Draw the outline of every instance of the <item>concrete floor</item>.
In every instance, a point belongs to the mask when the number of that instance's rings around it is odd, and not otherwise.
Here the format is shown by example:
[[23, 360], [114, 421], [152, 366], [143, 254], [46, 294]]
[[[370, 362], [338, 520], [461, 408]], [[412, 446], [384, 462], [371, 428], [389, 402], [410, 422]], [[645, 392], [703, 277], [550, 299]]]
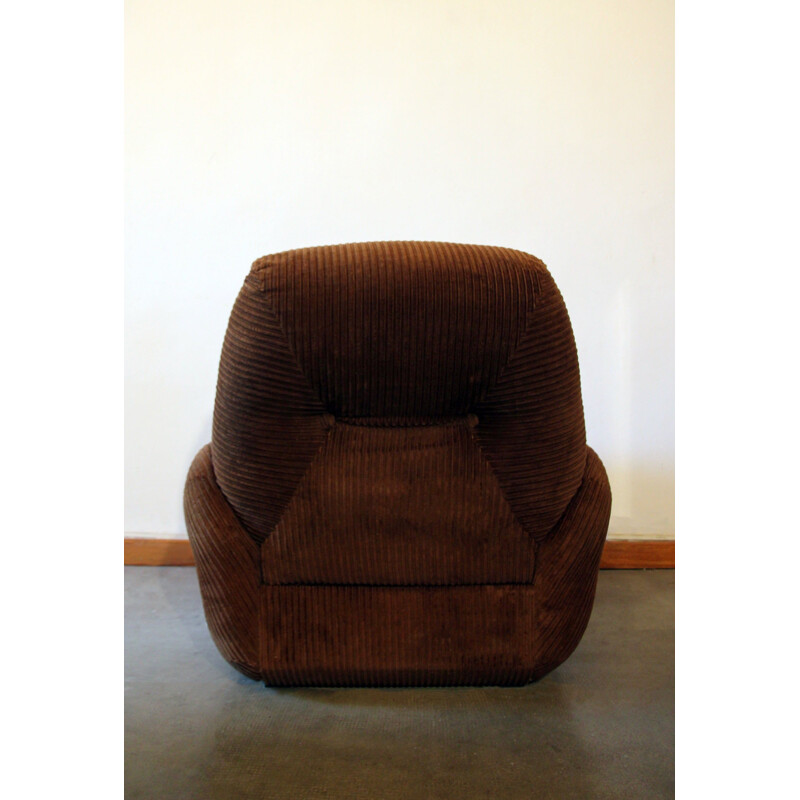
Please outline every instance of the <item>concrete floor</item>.
[[674, 573], [670, 571], [601, 571], [593, 617], [581, 644], [568, 661], [538, 683], [521, 688], [305, 690], [269, 689], [234, 672], [218, 655], [205, 626], [195, 568], [127, 567], [125, 577], [126, 611], [125, 798], [205, 800], [215, 798], [391, 800], [395, 798], [555, 798], [562, 800], [617, 798], [665, 798], [674, 796]]

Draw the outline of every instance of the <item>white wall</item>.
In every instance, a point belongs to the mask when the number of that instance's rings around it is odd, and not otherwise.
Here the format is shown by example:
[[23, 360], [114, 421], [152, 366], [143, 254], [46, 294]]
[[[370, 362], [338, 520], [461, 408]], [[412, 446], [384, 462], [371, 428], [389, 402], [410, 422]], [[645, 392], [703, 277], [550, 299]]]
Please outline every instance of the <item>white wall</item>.
[[230, 308], [253, 258], [285, 249], [360, 240], [427, 239], [502, 245], [533, 253], [547, 262], [567, 301], [578, 345], [589, 441], [606, 463], [614, 495], [610, 535], [674, 536], [673, 173], [673, 4], [670, 0], [400, 1], [126, 0], [126, 453], [126, 534], [185, 536], [181, 499], [186, 470], [196, 450], [209, 440], [219, 354]]

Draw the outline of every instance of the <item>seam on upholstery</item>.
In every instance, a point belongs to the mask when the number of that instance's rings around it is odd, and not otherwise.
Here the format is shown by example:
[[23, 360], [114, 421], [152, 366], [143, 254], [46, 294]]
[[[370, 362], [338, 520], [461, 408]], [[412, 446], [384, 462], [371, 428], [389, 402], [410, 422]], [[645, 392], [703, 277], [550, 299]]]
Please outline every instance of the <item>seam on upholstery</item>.
[[[259, 586], [267, 585], [265, 583], [263, 565], [263, 547], [264, 541], [258, 543], [258, 568]], [[261, 609], [259, 604], [259, 620], [260, 622]]]
[[530, 331], [532, 318], [537, 307], [537, 302], [542, 293], [539, 277], [542, 268], [546, 269], [545, 264], [537, 259], [532, 271], [534, 279], [535, 287], [533, 294], [533, 302], [531, 308], [527, 309], [526, 314], [525, 324], [503, 365], [498, 371], [492, 384], [485, 387], [480, 395], [476, 400], [474, 405], [478, 406], [484, 403], [499, 383], [522, 345], [525, 341]]
[[250, 275], [254, 276], [258, 282], [259, 290], [264, 293], [266, 292], [266, 271], [269, 265], [269, 260], [270, 256], [263, 256], [253, 262], [251, 266]]
[[470, 428], [469, 433], [475, 447], [486, 464], [497, 485], [504, 500], [513, 519], [520, 529], [527, 535], [529, 539], [534, 538], [526, 526], [522, 524], [507, 496], [504, 488], [491, 462], [476, 436], [474, 428]]
[[557, 528], [560, 526], [564, 518], [573, 506], [580, 491], [584, 484], [586, 473], [586, 464], [588, 457], [588, 448], [584, 456], [583, 476], [574, 493], [566, 505], [564, 510], [547, 533], [538, 542], [533, 536], [531, 532], [522, 524], [507, 497], [504, 489], [498, 477], [490, 460], [473, 434], [473, 438], [477, 448], [488, 465], [497, 482], [503, 496], [509, 508], [514, 519], [519, 525], [522, 530], [532, 539], [536, 545], [536, 551], [534, 555], [534, 578], [537, 564], [537, 556], [539, 544], [546, 542]]
[[[256, 545], [260, 548], [260, 542], [258, 536], [252, 533], [249, 528], [240, 517], [237, 511], [231, 503], [220, 486], [214, 468], [213, 439], [209, 444], [209, 457], [211, 464], [212, 476], [215, 485], [228, 506], [242, 533], [246, 536]], [[261, 570], [259, 566], [259, 578]]]
[[409, 429], [439, 427], [451, 427], [459, 425], [473, 425], [471, 418], [474, 414], [465, 414], [454, 416], [428, 417], [408, 418], [413, 419], [413, 423], [405, 423], [401, 417], [342, 417], [336, 417], [336, 423], [344, 426], [371, 429]]
[[[499, 371], [495, 380], [491, 386], [487, 387], [475, 405], [479, 406], [488, 401], [518, 352], [531, 333], [531, 323], [543, 293], [540, 280], [542, 270], [548, 271], [545, 263], [536, 258], [533, 271], [535, 287], [532, 307], [527, 311], [526, 316], [525, 326], [509, 356]], [[538, 543], [528, 526], [523, 525], [507, 495], [504, 486], [487, 453], [481, 446], [474, 428], [470, 432], [477, 448], [486, 462], [499, 487], [503, 497], [514, 519], [520, 527], [536, 545], [534, 556], [534, 578], [538, 562]], [[559, 523], [571, 503], [572, 498], [559, 518]], [[558, 523], [557, 521], [554, 526], [541, 541], [546, 539]]]
[[544, 262], [533, 254], [514, 248], [504, 247], [491, 244], [470, 243], [425, 239], [392, 239], [371, 241], [355, 240], [331, 243], [327, 245], [293, 248], [262, 256], [253, 261], [251, 267], [251, 272], [257, 272], [269, 265], [270, 258], [285, 257], [301, 253], [306, 253], [320, 249], [332, 249], [368, 245], [428, 245], [450, 247], [486, 248], [496, 250], [505, 254], [510, 253], [516, 256], [521, 256], [526, 260], [534, 260], [538, 265], [545, 266]]
[[[274, 524], [261, 541], [261, 546], [272, 535], [283, 519], [292, 501], [316, 460], [329, 439], [335, 423], [331, 426], [324, 418], [329, 413], [323, 401], [305, 372], [288, 335], [282, 318], [268, 298], [266, 291], [266, 272], [270, 265], [269, 256], [265, 256], [256, 260], [251, 267], [251, 271], [245, 280], [246, 284], [251, 276], [255, 277], [257, 284], [256, 288], [262, 295], [263, 302], [276, 321], [283, 341], [299, 372], [303, 377], [310, 392], [325, 410], [320, 415], [323, 424], [327, 424], [327, 429], [323, 438], [296, 484], [281, 511], [280, 515]], [[260, 570], [263, 571], [262, 560], [260, 556]]]
[[258, 282], [257, 290], [263, 295], [263, 301], [277, 322], [282, 338], [298, 370], [303, 377], [312, 395], [316, 397], [325, 412], [330, 413], [312, 382], [309, 378], [297, 354], [290, 338], [287, 333], [283, 319], [273, 304], [269, 301], [266, 289], [266, 275], [269, 265], [269, 257], [263, 257], [253, 263], [250, 274], [255, 276]]
[[260, 678], [266, 684], [265, 671], [265, 667], [262, 656], [262, 649], [264, 633], [264, 604], [265, 600], [264, 595], [263, 588], [265, 584], [263, 573], [263, 542], [259, 544], [258, 553], [258, 569], [259, 575], [258, 594], [257, 601], [258, 605], [257, 612], [257, 628], [256, 639], [257, 665]]
[[588, 458], [588, 445], [585, 446], [583, 471], [581, 480], [561, 515], [556, 521], [551, 528], [541, 540], [542, 543], [546, 542], [560, 526], [568, 513], [576, 502], [579, 494], [584, 485], [586, 478], [586, 473]]
[[486, 586], [503, 587], [507, 586], [514, 587], [529, 587], [533, 588], [534, 584], [532, 580], [523, 582], [513, 582], [505, 581], [493, 583], [489, 582], [445, 583], [438, 584], [424, 583], [406, 583], [400, 584], [368, 583], [304, 582], [270, 583], [263, 584], [266, 586], [284, 588], [296, 588], [300, 587], [311, 588], [341, 587], [348, 588], [370, 588], [393, 589], [445, 589], [457, 587], [481, 587]]
[[330, 427], [325, 433], [325, 435], [296, 484], [281, 511], [280, 515], [274, 524], [261, 541], [261, 545], [271, 537], [286, 515], [287, 511], [303, 482], [307, 477], [310, 471], [318, 458], [320, 453], [328, 442], [334, 427]]

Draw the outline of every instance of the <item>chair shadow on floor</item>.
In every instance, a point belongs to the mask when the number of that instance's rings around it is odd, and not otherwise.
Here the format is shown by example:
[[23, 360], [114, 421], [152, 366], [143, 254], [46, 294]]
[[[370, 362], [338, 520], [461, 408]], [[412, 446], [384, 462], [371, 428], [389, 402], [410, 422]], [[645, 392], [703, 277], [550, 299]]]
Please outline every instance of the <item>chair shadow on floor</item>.
[[223, 712], [215, 721], [212, 746], [203, 774], [214, 797], [438, 798], [503, 797], [604, 797], [602, 789], [593, 782], [591, 770], [571, 768], [576, 763], [586, 766], [602, 756], [591, 752], [571, 714], [570, 688], [546, 682], [521, 688], [353, 689], [264, 689], [261, 694], [242, 693], [232, 686]]

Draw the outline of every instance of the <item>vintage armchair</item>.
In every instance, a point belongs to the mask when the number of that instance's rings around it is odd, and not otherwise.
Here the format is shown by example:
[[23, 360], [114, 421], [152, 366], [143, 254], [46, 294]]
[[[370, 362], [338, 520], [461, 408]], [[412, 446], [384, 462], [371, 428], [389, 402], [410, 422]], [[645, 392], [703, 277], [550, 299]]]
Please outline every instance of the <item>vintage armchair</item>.
[[577, 353], [565, 304], [545, 264], [531, 255], [504, 248], [424, 242], [378, 242], [292, 250], [255, 261], [234, 305], [221, 355], [211, 443], [198, 452], [188, 475], [183, 503], [209, 629], [221, 654], [242, 673], [272, 686], [520, 685], [537, 679], [562, 663], [576, 647], [589, 621], [610, 511], [610, 489], [601, 460], [586, 444]]

